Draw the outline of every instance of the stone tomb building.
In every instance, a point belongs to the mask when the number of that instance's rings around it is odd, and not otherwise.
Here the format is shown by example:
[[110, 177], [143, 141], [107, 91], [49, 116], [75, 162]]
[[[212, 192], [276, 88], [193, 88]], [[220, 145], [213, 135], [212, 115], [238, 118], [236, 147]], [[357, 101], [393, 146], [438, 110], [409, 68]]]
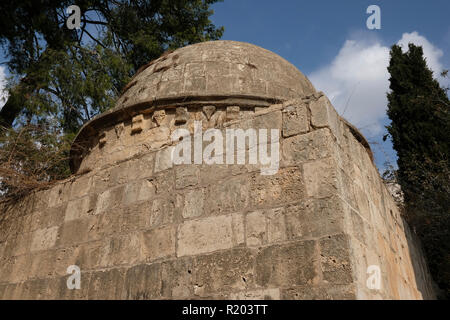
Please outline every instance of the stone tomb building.
[[[290, 63], [272, 52], [250, 44], [230, 41], [212, 41], [188, 46], [167, 54], [141, 68], [125, 89], [114, 108], [98, 116], [83, 126], [75, 140], [71, 154], [72, 178], [54, 184], [50, 189], [35, 192], [15, 205], [2, 205], [0, 217], [0, 298], [7, 299], [381, 299], [428, 299], [434, 297], [425, 263], [418, 245], [377, 172], [368, 142], [355, 128], [339, 116], [324, 94], [316, 91], [308, 79]], [[193, 131], [195, 121], [202, 121], [203, 130], [216, 128], [223, 132], [229, 128], [279, 129], [279, 169], [275, 175], [262, 175], [257, 164], [172, 164], [171, 155], [174, 145], [170, 136], [178, 127]], [[81, 288], [70, 290], [67, 286], [67, 267], [77, 265], [81, 271]], [[368, 287], [370, 265], [380, 269], [380, 289]]]

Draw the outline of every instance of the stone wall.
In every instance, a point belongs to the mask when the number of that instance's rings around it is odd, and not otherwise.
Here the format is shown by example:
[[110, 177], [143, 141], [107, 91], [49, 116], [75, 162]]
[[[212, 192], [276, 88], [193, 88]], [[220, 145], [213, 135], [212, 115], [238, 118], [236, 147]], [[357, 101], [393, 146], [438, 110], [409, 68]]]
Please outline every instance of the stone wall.
[[[46, 190], [37, 192], [13, 205], [3, 205], [0, 217], [0, 299], [217, 299], [367, 299], [416, 299], [433, 297], [427, 271], [419, 250], [381, 179], [359, 134], [338, 116], [324, 95], [315, 95], [263, 108], [230, 106], [218, 108], [207, 106], [181, 110], [160, 108], [105, 128], [96, 135], [92, 146], [84, 158], [77, 175]], [[172, 165], [170, 133], [180, 125], [193, 131], [193, 120], [202, 120], [205, 127], [280, 129], [280, 168], [276, 175], [261, 175], [258, 165]], [[380, 290], [369, 290], [366, 285], [368, 264], [381, 266], [382, 286]], [[81, 267], [81, 290], [69, 290], [66, 285], [67, 269], [71, 264]]]

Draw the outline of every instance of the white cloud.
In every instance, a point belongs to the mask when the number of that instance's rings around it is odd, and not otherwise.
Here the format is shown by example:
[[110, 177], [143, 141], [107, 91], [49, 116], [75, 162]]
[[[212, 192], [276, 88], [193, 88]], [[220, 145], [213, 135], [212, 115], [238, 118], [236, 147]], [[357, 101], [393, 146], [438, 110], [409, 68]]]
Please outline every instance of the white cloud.
[[4, 90], [6, 85], [6, 76], [4, 68], [0, 66], [0, 111], [6, 102], [7, 98], [7, 92]]
[[408, 51], [408, 44], [411, 43], [422, 46], [424, 54], [426, 58], [427, 63], [428, 67], [434, 71], [434, 76], [440, 81], [442, 81], [440, 74], [444, 69], [443, 65], [439, 61], [444, 55], [443, 51], [436, 47], [432, 44], [424, 37], [420, 35], [416, 32], [410, 33], [404, 33], [400, 40], [397, 44], [401, 46], [404, 52]]
[[[386, 95], [389, 89], [389, 75], [387, 69], [389, 62], [389, 47], [385, 46], [377, 39], [357, 39], [346, 41], [338, 54], [331, 63], [310, 74], [309, 78], [317, 89], [322, 91], [329, 97], [337, 111], [351, 122], [370, 136], [380, 134], [383, 127], [382, 122], [386, 115], [387, 100]], [[415, 32], [410, 33], [404, 33], [398, 44], [403, 47], [410, 42], [423, 46], [425, 56], [429, 67], [434, 71], [435, 76], [439, 75], [443, 68], [440, 60], [443, 56], [443, 52], [432, 44], [424, 37]]]

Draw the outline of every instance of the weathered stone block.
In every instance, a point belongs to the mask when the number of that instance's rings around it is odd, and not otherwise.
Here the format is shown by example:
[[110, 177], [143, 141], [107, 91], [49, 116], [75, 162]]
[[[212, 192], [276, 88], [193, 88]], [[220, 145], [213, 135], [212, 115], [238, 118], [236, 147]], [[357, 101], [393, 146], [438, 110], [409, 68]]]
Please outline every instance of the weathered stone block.
[[338, 193], [337, 171], [334, 160], [330, 159], [321, 159], [310, 162], [303, 164], [303, 171], [306, 190], [306, 195], [310, 197], [320, 198], [333, 196]]
[[280, 300], [280, 289], [278, 288], [273, 288], [269, 289], [262, 289], [250, 291], [246, 291], [235, 293], [230, 294], [230, 299], [235, 300]]
[[87, 217], [91, 213], [93, 213], [94, 206], [90, 203], [94, 202], [95, 204], [95, 199], [91, 199], [91, 197], [87, 196], [76, 200], [70, 201], [69, 201], [66, 208], [64, 221], [69, 221]]
[[163, 195], [172, 194], [175, 190], [175, 175], [174, 170], [167, 170], [162, 172], [161, 172], [154, 176], [148, 179], [154, 186], [156, 195]]
[[193, 78], [185, 78], [184, 86], [184, 90], [188, 92], [197, 93], [195, 92], [201, 93], [205, 91], [206, 89], [206, 78], [204, 77], [197, 77]]
[[263, 244], [267, 243], [267, 233], [266, 218], [263, 211], [254, 211], [246, 215], [246, 234], [247, 246], [259, 246]]
[[80, 243], [88, 241], [88, 234], [90, 227], [95, 221], [95, 217], [90, 218], [73, 220], [65, 222], [61, 228], [61, 235], [58, 243], [63, 246], [71, 246]]
[[90, 281], [91, 273], [87, 272], [81, 272], [81, 286], [80, 290], [71, 290], [67, 288], [67, 280], [69, 275], [64, 276], [54, 280], [58, 280], [58, 291], [57, 296], [64, 300], [84, 300], [88, 299], [89, 285]]
[[309, 199], [298, 204], [287, 206], [285, 209], [285, 213], [287, 238], [292, 240], [304, 238], [315, 238], [327, 235], [339, 233], [344, 231], [344, 222], [345, 216], [342, 201], [336, 197], [331, 198], [321, 199]]
[[[31, 246], [31, 242], [33, 237], [33, 233], [31, 232], [24, 232], [26, 233], [22, 233], [18, 234], [15, 240], [13, 256], [14, 255], [16, 256], [26, 254], [29, 252]], [[1, 245], [0, 248], [0, 259], [2, 255]]]
[[31, 260], [31, 255], [20, 255], [22, 256], [17, 256], [13, 258], [13, 264], [12, 266], [11, 273], [8, 278], [9, 283], [10, 282], [21, 282], [25, 280], [27, 280], [28, 276], [36, 276], [33, 274], [30, 275], [32, 259]]
[[250, 201], [250, 196], [249, 192], [250, 188], [247, 177], [240, 176], [234, 177], [219, 184], [211, 185], [207, 190], [205, 206], [204, 207], [205, 213], [212, 214], [219, 214], [229, 212], [235, 212], [247, 207]]
[[356, 186], [353, 187], [353, 188], [355, 196], [356, 196], [356, 200], [358, 211], [361, 215], [362, 216], [367, 219], [370, 219], [370, 215], [369, 202], [367, 195], [360, 187]]
[[356, 289], [354, 285], [323, 285], [315, 287], [307, 285], [301, 286], [294, 286], [290, 288], [281, 289], [281, 299], [286, 300], [352, 300], [356, 299]]
[[173, 147], [167, 147], [160, 150], [156, 153], [155, 160], [155, 167], [154, 171], [155, 173], [172, 168], [173, 165], [172, 156]]
[[175, 255], [176, 233], [175, 227], [171, 226], [168, 226], [150, 230], [143, 233], [143, 256], [146, 261], [151, 261]]
[[140, 232], [134, 232], [126, 234], [114, 236], [110, 239], [109, 243], [107, 246], [108, 250], [108, 254], [107, 258], [108, 262], [108, 266], [128, 265], [133, 264], [139, 263], [143, 260], [142, 255], [142, 240]]
[[151, 199], [156, 193], [156, 187], [154, 183], [154, 180], [150, 179], [146, 179], [142, 181], [141, 180], [141, 185], [138, 196], [137, 201], [142, 201]]
[[24, 282], [19, 286], [22, 288], [15, 292], [15, 298], [20, 300], [25, 299], [36, 299], [40, 300], [57, 299], [58, 297], [58, 291], [57, 280], [46, 278], [48, 279], [38, 279]]
[[132, 204], [136, 202], [138, 198], [142, 183], [139, 181], [137, 182], [133, 182], [126, 185], [124, 190], [123, 199], [123, 204], [128, 205]]
[[31, 216], [30, 227], [29, 225], [31, 231], [34, 231], [38, 229], [61, 225], [63, 222], [65, 217], [66, 205], [62, 205], [62, 206], [44, 209], [33, 213]]
[[160, 82], [159, 82], [156, 87], [158, 95], [165, 96], [175, 95], [183, 89], [183, 84], [184, 84], [183, 80], [178, 80], [170, 81], [164, 80]]
[[221, 93], [226, 94], [226, 93], [231, 91], [238, 86], [237, 85], [236, 83], [237, 81], [236, 77], [232, 76], [215, 76], [207, 75], [206, 78], [206, 92], [209, 93], [216, 93], [214, 94]]
[[[205, 164], [201, 166], [200, 167], [200, 181], [202, 185], [215, 184], [222, 179], [224, 179], [231, 175], [231, 170], [230, 166], [225, 164], [221, 165], [209, 165]], [[235, 167], [234, 165], [233, 168]]]
[[89, 269], [97, 266], [97, 264], [87, 264], [85, 255], [87, 250], [86, 249], [87, 245], [75, 245], [64, 248], [56, 249], [55, 252], [55, 260], [52, 266], [54, 270], [56, 275], [63, 276], [68, 275], [67, 268], [72, 265], [76, 265], [80, 267], [80, 269]]
[[78, 178], [72, 183], [71, 188], [71, 194], [70, 198], [72, 199], [82, 197], [88, 194], [89, 193], [92, 182], [92, 176], [86, 176], [86, 175]]
[[[123, 162], [113, 167], [111, 170], [109, 178], [109, 186], [115, 186], [123, 184], [127, 182], [128, 182], [129, 177], [128, 176], [128, 170], [129, 166], [128, 162]], [[110, 163], [114, 163], [117, 161], [113, 161]], [[120, 157], [123, 158], [123, 156]]]
[[320, 260], [322, 271], [324, 281], [334, 284], [349, 284], [353, 282], [352, 269], [351, 267], [350, 254], [349, 237], [343, 234], [342, 234], [325, 237], [319, 241], [321, 256]]
[[175, 201], [170, 198], [158, 198], [153, 201], [150, 210], [150, 214], [149, 219], [147, 225], [150, 227], [154, 227], [169, 224], [174, 222], [175, 216]]
[[194, 265], [193, 258], [189, 257], [185, 257], [163, 262], [161, 265], [161, 292], [163, 297], [179, 299], [192, 297], [194, 294], [195, 285], [194, 278], [195, 269]]
[[2, 264], [0, 264], [0, 282], [2, 283], [6, 283], [10, 282], [10, 278], [12, 277], [13, 268], [14, 268], [15, 257], [11, 257], [13, 258], [6, 259], [2, 259]]
[[332, 140], [330, 132], [326, 127], [322, 129], [319, 129], [312, 132], [287, 138], [283, 140], [281, 144], [282, 152], [282, 165], [288, 166], [297, 165], [312, 160], [322, 159], [333, 155]]
[[116, 207], [122, 203], [123, 196], [124, 192], [124, 187], [122, 186], [120, 187], [119, 187], [107, 190], [98, 195], [97, 200], [95, 211], [95, 215], [106, 211]]
[[[119, 229], [123, 233], [127, 233], [138, 230], [141, 230], [149, 226], [149, 209], [151, 202], [147, 202], [143, 203], [139, 202], [126, 207], [111, 213], [105, 213], [105, 215], [111, 214], [113, 216], [121, 216], [118, 218], [110, 218], [113, 220], [118, 220], [119, 227], [112, 225], [112, 231]], [[100, 234], [103, 230], [99, 230]], [[95, 232], [96, 236], [99, 232]]]
[[311, 122], [312, 126], [317, 128], [324, 127], [329, 127], [335, 137], [336, 137], [337, 141], [341, 141], [340, 122], [337, 112], [335, 111], [327, 97], [324, 95], [316, 100], [311, 101], [309, 106], [311, 111]]
[[178, 235], [178, 239], [177, 256], [192, 255], [230, 248], [233, 246], [232, 235], [232, 220], [231, 215], [224, 215], [205, 218], [198, 220], [194, 220], [186, 221], [179, 226]]
[[53, 227], [42, 229], [37, 230], [33, 233], [31, 245], [31, 251], [35, 251], [44, 250], [52, 248], [55, 244], [58, 236], [59, 226], [54, 226], [56, 227]]
[[150, 153], [133, 160], [129, 161], [129, 165], [127, 169], [128, 181], [137, 179], [141, 179], [151, 177], [153, 174], [153, 170], [155, 158], [155, 153]]
[[234, 214], [231, 214], [232, 218], [233, 241], [233, 245], [236, 246], [244, 245], [245, 243], [245, 224], [244, 222], [245, 218], [243, 214], [236, 213], [232, 213]]
[[318, 274], [316, 267], [318, 256], [316, 249], [316, 245], [315, 241], [303, 241], [281, 245], [276, 245], [264, 248], [257, 256], [256, 265], [256, 280], [258, 285], [263, 286], [285, 286], [313, 284], [318, 281]]
[[358, 213], [351, 209], [350, 210], [350, 216], [352, 224], [352, 234], [360, 243], [365, 244], [366, 244], [365, 233], [365, 224], [363, 220], [359, 215]]
[[308, 132], [310, 128], [309, 126], [308, 111], [306, 105], [292, 105], [287, 107], [283, 111], [283, 123], [282, 127], [283, 137], [288, 137], [293, 135], [302, 134]]
[[265, 96], [267, 91], [267, 82], [263, 80], [253, 79], [252, 79], [248, 77], [244, 76], [242, 77], [238, 77], [238, 83], [239, 91], [242, 93], [249, 92], [253, 92], [258, 95]]
[[120, 299], [122, 296], [125, 278], [125, 274], [123, 269], [113, 269], [106, 271], [102, 271], [92, 272], [90, 276], [88, 295], [88, 300], [97, 300]]
[[184, 205], [182, 213], [182, 216], [187, 219], [201, 216], [203, 214], [204, 202], [205, 193], [203, 189], [196, 189], [194, 190], [190, 190], [185, 194], [184, 199]]
[[281, 130], [282, 126], [282, 114], [280, 110], [275, 110], [267, 109], [264, 114], [259, 114], [247, 120], [243, 120], [236, 123], [233, 127], [237, 128], [246, 129], [252, 128], [253, 129], [266, 129], [268, 134], [267, 141], [271, 141], [269, 136], [272, 129]]
[[51, 207], [59, 206], [69, 198], [70, 188], [71, 184], [69, 183], [60, 183], [62, 184], [58, 184], [52, 188], [48, 191], [48, 206]]
[[267, 225], [267, 237], [268, 243], [273, 243], [282, 241], [287, 240], [287, 235], [285, 217], [285, 212], [284, 208], [276, 208], [274, 209], [266, 210], [265, 215], [266, 213]]
[[161, 298], [162, 285], [161, 282], [161, 264], [157, 263], [155, 264], [147, 265], [145, 264], [136, 266], [129, 268], [126, 272], [123, 294], [121, 299], [144, 300]]
[[259, 172], [251, 174], [251, 184], [252, 204], [258, 207], [263, 207], [267, 205], [274, 205], [285, 204], [303, 199], [305, 195], [305, 187], [302, 173], [300, 169], [296, 167], [292, 168], [283, 168], [279, 170], [277, 174], [265, 176], [260, 174]]
[[[206, 70], [206, 74], [212, 77], [217, 77], [226, 76], [230, 74], [230, 63], [223, 61], [209, 61], [205, 63]], [[216, 81], [220, 83], [220, 82], [216, 80]]]
[[29, 278], [47, 278], [55, 276], [55, 264], [56, 250], [45, 250], [43, 251], [35, 252], [28, 257], [31, 261], [31, 265], [28, 265], [29, 269], [28, 274]]
[[194, 267], [193, 271], [194, 282], [197, 286], [202, 287], [201, 293], [205, 296], [216, 293], [224, 294], [230, 292], [250, 289], [255, 287], [255, 272], [254, 268], [255, 262], [255, 253], [251, 250], [242, 248], [238, 249], [229, 250], [208, 255], [203, 255], [195, 257]]
[[188, 187], [197, 185], [199, 180], [199, 176], [200, 170], [198, 166], [194, 165], [179, 165], [175, 166], [175, 184], [177, 189], [180, 189]]
[[203, 77], [205, 74], [205, 64], [203, 63], [191, 62], [193, 63], [188, 63], [186, 66], [185, 73], [185, 77]]

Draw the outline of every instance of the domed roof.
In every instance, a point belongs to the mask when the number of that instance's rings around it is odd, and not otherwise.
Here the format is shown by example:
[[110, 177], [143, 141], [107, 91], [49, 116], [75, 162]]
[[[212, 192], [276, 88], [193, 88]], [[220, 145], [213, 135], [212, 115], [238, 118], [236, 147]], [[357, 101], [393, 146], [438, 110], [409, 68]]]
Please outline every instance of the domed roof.
[[124, 90], [114, 109], [118, 109], [148, 101], [189, 96], [210, 96], [239, 95], [286, 99], [314, 93], [315, 89], [307, 78], [295, 67], [289, 62], [272, 52], [251, 44], [233, 41], [210, 41], [187, 46], [164, 55], [141, 68]]
[[237, 105], [259, 107], [267, 106], [289, 99], [313, 94], [316, 92], [312, 84], [297, 68], [277, 54], [252, 44], [240, 42], [220, 40], [200, 43], [187, 46], [164, 54], [159, 58], [141, 67], [123, 91], [114, 108], [98, 115], [83, 125], [72, 144], [70, 164], [73, 172], [79, 157], [85, 148], [84, 144], [88, 137], [95, 136], [100, 128], [123, 121], [152, 107], [171, 108], [178, 106], [209, 105]]

